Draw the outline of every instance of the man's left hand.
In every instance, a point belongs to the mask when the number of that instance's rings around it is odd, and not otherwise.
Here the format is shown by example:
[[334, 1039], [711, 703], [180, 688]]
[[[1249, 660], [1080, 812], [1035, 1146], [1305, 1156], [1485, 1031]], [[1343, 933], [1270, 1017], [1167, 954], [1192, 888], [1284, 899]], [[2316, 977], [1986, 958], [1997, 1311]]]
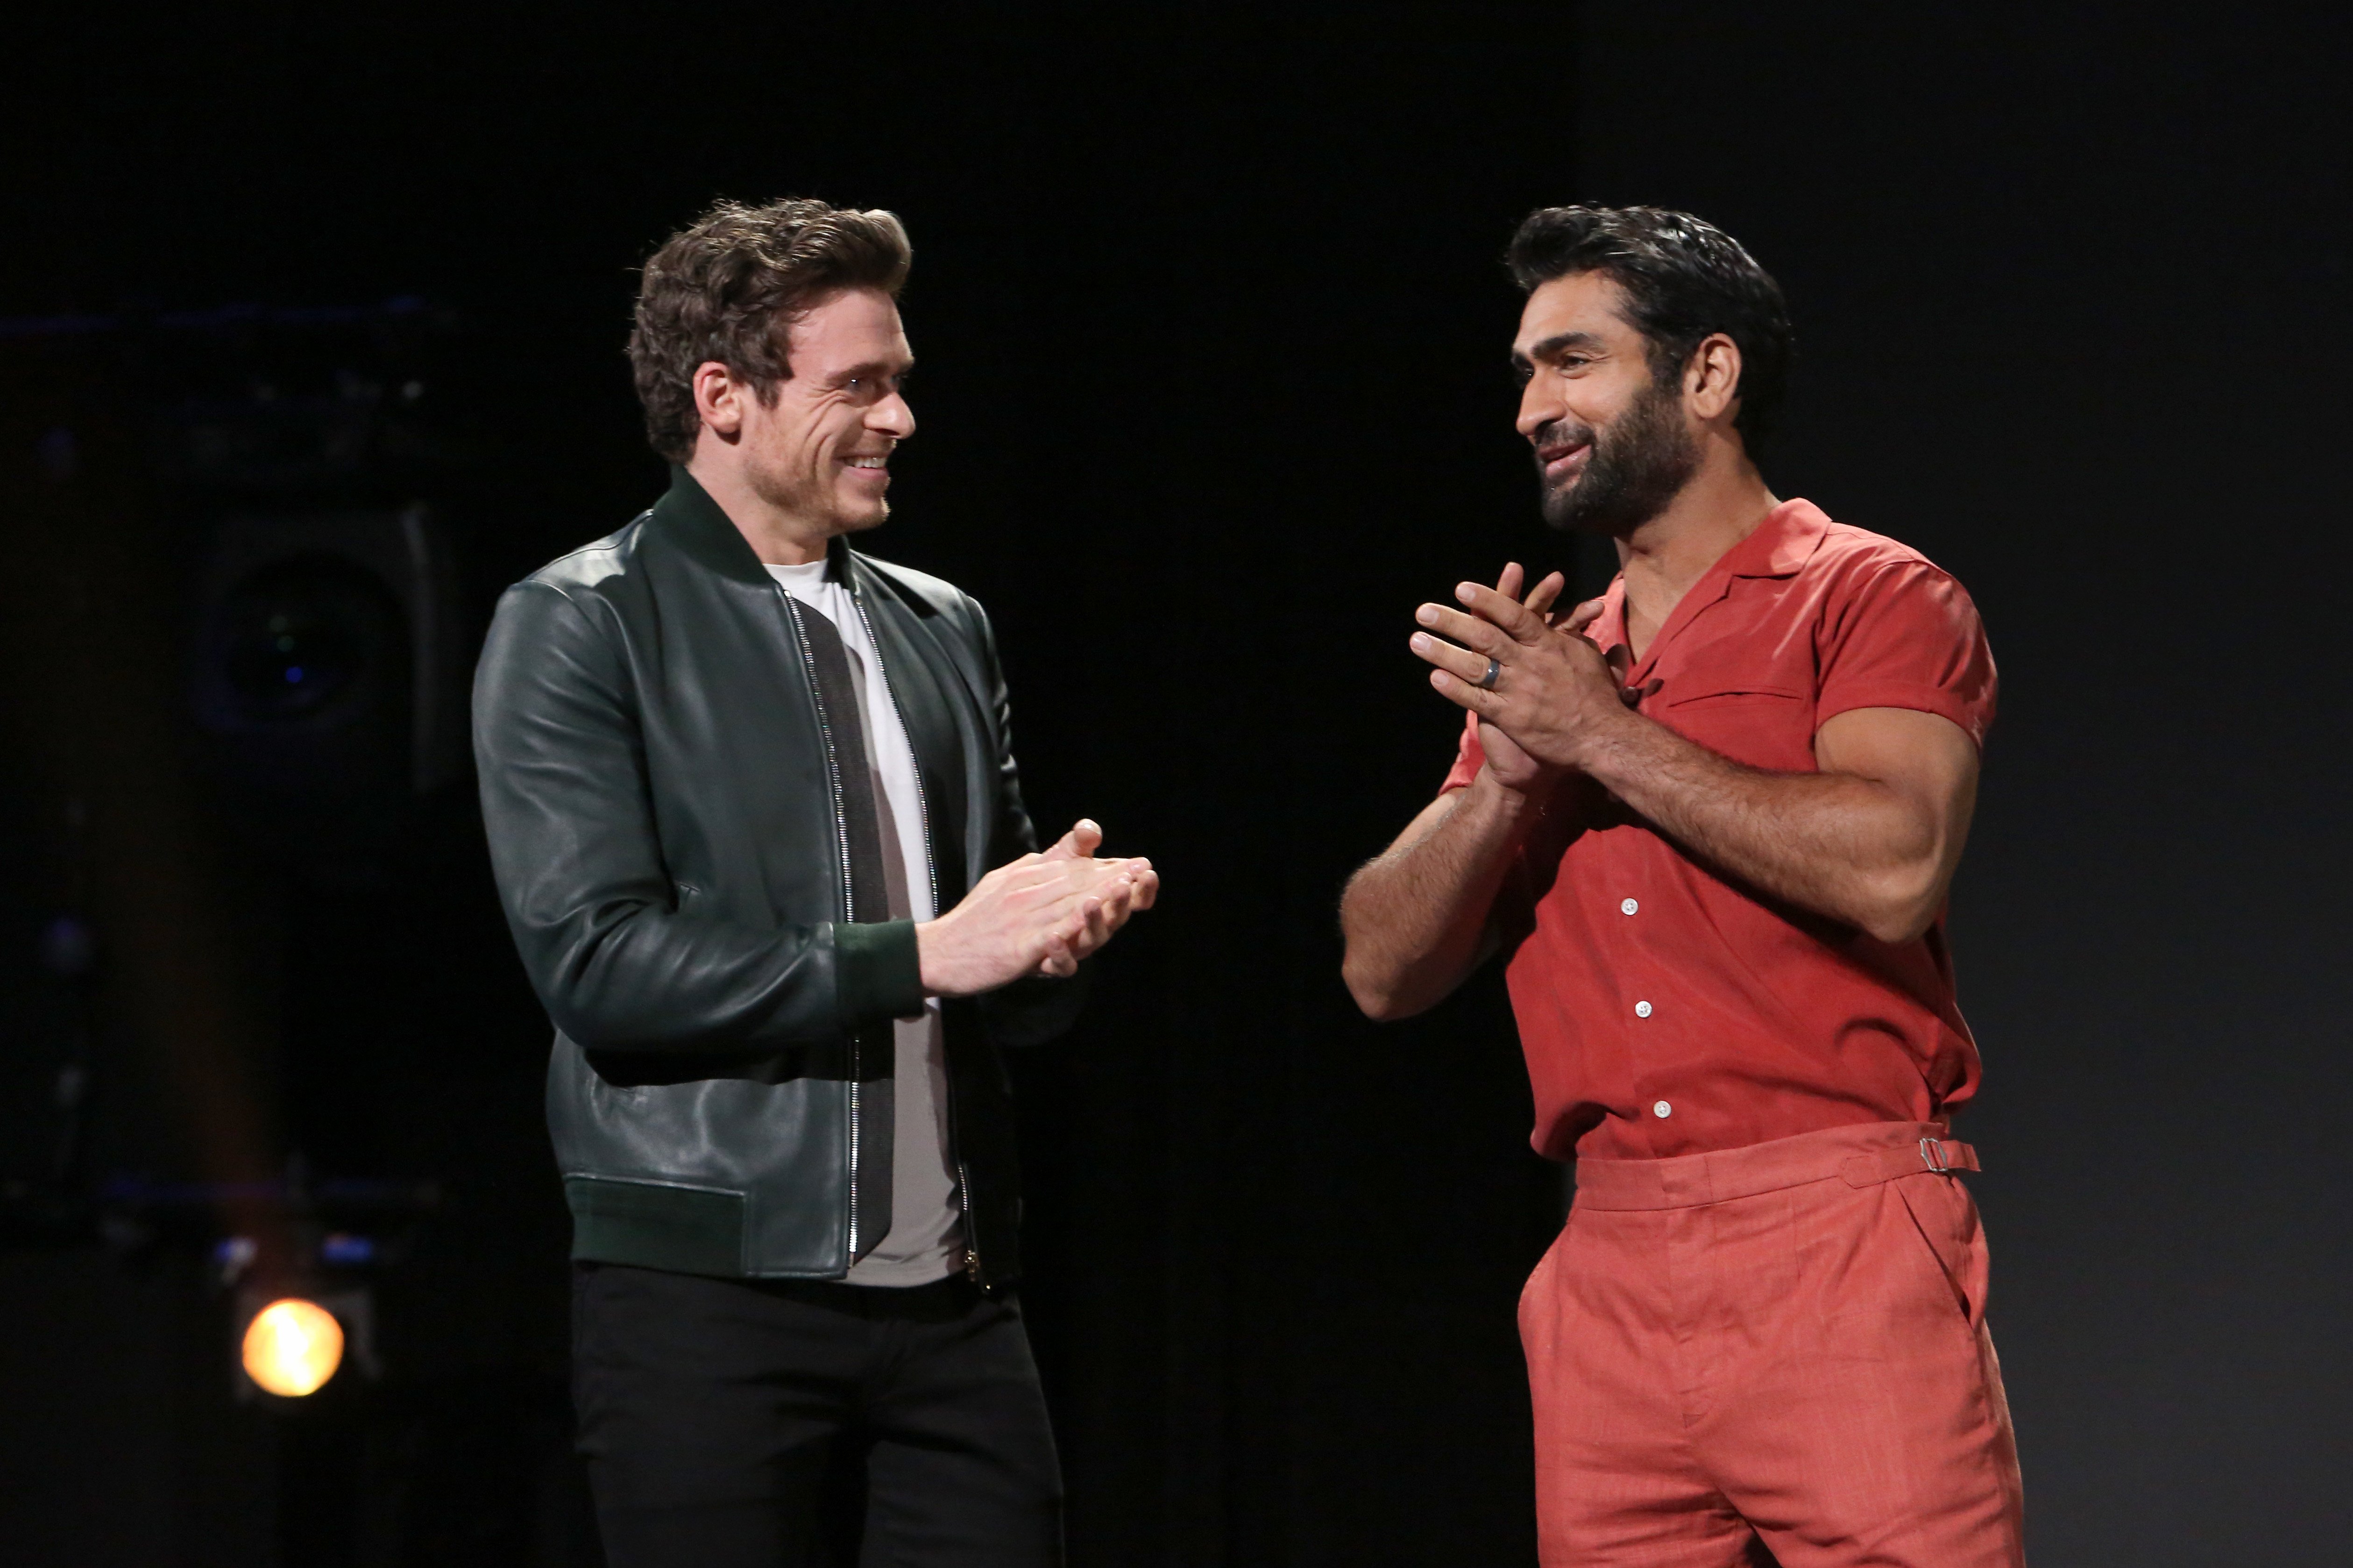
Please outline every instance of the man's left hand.
[[[1592, 745], [1630, 721], [1615, 676], [1598, 647], [1581, 634], [1596, 606], [1585, 605], [1563, 626], [1556, 626], [1504, 593], [1467, 582], [1455, 591], [1463, 611], [1427, 603], [1416, 614], [1424, 630], [1411, 637], [1411, 650], [1432, 665], [1431, 684], [1441, 694], [1501, 730], [1532, 757], [1559, 767], [1582, 768]], [[1481, 685], [1493, 659], [1497, 672], [1491, 687]]]
[[[1134, 859], [1106, 885], [1101, 898], [1087, 901], [1081, 926], [1050, 952], [1037, 973], [1052, 978], [1074, 973], [1077, 963], [1106, 944], [1134, 913], [1151, 908], [1156, 898], [1158, 879], [1148, 860]], [[1042, 852], [1041, 858], [1048, 861], [1092, 858], [1103, 842], [1103, 829], [1092, 818], [1081, 818], [1060, 839]]]

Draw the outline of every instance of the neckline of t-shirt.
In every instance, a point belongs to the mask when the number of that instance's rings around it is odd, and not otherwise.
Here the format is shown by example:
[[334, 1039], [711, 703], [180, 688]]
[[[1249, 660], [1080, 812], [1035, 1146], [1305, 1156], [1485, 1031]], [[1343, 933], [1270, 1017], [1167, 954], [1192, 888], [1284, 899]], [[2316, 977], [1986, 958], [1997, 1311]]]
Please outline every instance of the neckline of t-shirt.
[[813, 562], [803, 563], [763, 563], [767, 572], [781, 584], [789, 586], [812, 586], [824, 581], [829, 563], [824, 557]]

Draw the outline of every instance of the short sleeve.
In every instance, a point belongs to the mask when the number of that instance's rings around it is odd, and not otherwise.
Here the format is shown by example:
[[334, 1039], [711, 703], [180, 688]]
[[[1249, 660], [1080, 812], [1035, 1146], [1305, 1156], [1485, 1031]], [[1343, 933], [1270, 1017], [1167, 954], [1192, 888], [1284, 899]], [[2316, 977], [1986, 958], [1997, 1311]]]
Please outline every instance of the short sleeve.
[[1818, 725], [1838, 713], [1865, 708], [1902, 708], [1935, 713], [1952, 721], [1981, 746], [1994, 718], [1997, 679], [1992, 655], [1978, 612], [1961, 584], [1928, 562], [1915, 558], [1877, 564], [1831, 609], [1819, 652]]
[[1459, 746], [1457, 758], [1440, 788], [1441, 795], [1455, 789], [1466, 787], [1473, 782], [1484, 763], [1483, 750], [1479, 738], [1477, 714], [1466, 712], [1466, 722]]

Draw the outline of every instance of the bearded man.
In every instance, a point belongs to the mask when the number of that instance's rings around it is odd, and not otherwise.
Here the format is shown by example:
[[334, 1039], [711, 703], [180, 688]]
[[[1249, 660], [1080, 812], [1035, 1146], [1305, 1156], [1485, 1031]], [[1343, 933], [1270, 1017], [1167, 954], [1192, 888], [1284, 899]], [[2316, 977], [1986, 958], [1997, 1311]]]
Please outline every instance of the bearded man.
[[652, 447], [671, 462], [669, 491], [626, 527], [543, 568], [502, 597], [477, 674], [474, 728], [488, 836], [509, 923], [556, 1031], [548, 1089], [549, 1123], [575, 1226], [575, 1396], [605, 1549], [613, 1568], [765, 1568], [859, 1561], [936, 1568], [1042, 1568], [1060, 1562], [1061, 1480], [1016, 1297], [1018, 1194], [1001, 1048], [1047, 1038], [1068, 1024], [1077, 998], [1064, 977], [1155, 894], [1148, 862], [1095, 858], [1101, 832], [1084, 820], [1041, 856], [1020, 795], [993, 633], [978, 605], [946, 582], [850, 550], [848, 539], [885, 521], [891, 458], [915, 429], [902, 384], [913, 362], [895, 302], [911, 255], [897, 217], [805, 200], [714, 208], [647, 263], [629, 353]]
[[1947, 1121], [1978, 1092], [1980, 1060], [1956, 1002], [1943, 911], [1968, 826], [1996, 675], [1978, 616], [1959, 584], [1913, 550], [1770, 492], [1754, 458], [1779, 403], [1792, 340], [1779, 289], [1735, 240], [1689, 214], [1568, 206], [1532, 214], [1512, 241], [1508, 263], [1526, 299], [1512, 358], [1524, 385], [1517, 426], [1535, 449], [1547, 521], [1613, 540], [1621, 570], [1602, 597], [1556, 616], [1557, 574], [1525, 594], [1520, 567], [1419, 609], [1411, 644], [1437, 692], [1469, 710], [1455, 765], [1436, 800], [1346, 889], [1345, 980], [1367, 1016], [1394, 1019], [1430, 1008], [1500, 948], [1535, 1093], [1538, 1152], [1575, 1164], [1577, 1195], [1562, 1232], [1524, 1290], [1520, 1317], [1534, 1405], [1543, 1563], [1654, 1568], [2014, 1568], [2022, 1563], [2021, 1485], [2006, 1402], [1985, 1318], [1988, 1259], [1972, 1198], [1950, 1173], [1977, 1166]]

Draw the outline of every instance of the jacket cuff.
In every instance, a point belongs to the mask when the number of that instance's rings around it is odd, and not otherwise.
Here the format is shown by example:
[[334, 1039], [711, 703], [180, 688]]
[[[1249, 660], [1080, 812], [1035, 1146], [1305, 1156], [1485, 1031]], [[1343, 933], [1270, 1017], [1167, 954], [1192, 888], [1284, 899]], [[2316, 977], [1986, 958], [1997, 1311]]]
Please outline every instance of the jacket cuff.
[[879, 1017], [908, 1017], [923, 1012], [926, 999], [922, 984], [915, 924], [911, 919], [880, 923], [837, 922], [834, 928], [840, 1005], [848, 1019], [854, 1023]]

